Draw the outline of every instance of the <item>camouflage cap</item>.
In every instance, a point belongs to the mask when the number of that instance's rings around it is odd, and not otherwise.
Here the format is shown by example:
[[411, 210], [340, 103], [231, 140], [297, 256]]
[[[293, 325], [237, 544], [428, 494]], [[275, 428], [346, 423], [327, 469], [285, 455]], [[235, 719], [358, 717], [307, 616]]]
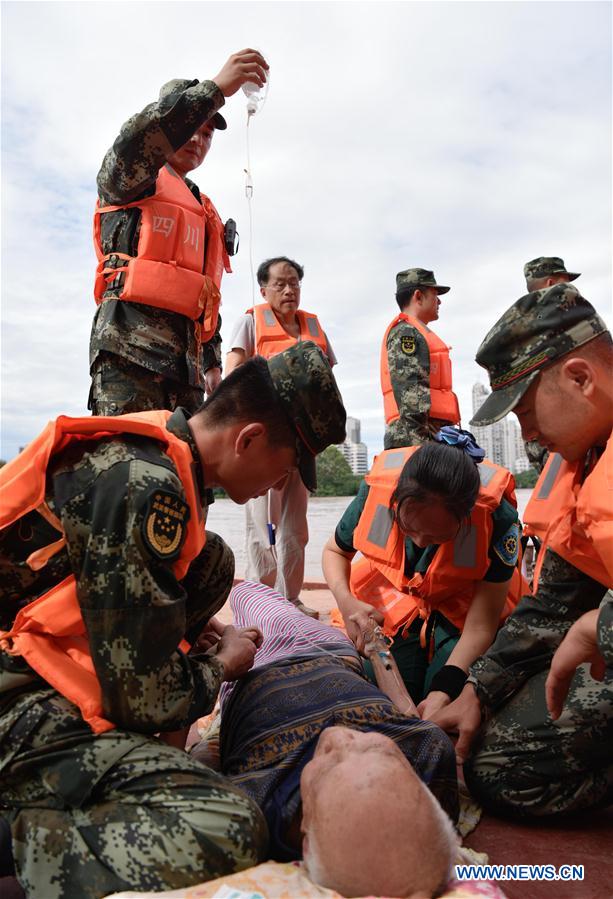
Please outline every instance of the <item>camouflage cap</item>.
[[580, 273], [573, 273], [566, 270], [564, 262], [560, 257], [538, 257], [524, 264], [524, 275], [527, 280], [533, 280], [557, 274], [567, 274], [569, 281], [573, 281], [580, 276]]
[[492, 391], [469, 424], [479, 426], [492, 424], [512, 410], [542, 369], [586, 343], [607, 330], [606, 325], [589, 302], [582, 297], [576, 287], [565, 282], [529, 293], [517, 300], [503, 315], [487, 334], [477, 352], [476, 361], [488, 371]]
[[[180, 95], [185, 92], [188, 88], [195, 86], [199, 83], [198, 79], [172, 79], [164, 84], [159, 91], [159, 106], [162, 113], [168, 111], [177, 101]], [[216, 113], [212, 118], [212, 122], [217, 130], [223, 130], [227, 129], [227, 123], [224, 117], [220, 113]]]
[[315, 456], [330, 445], [343, 443], [345, 436], [346, 413], [341, 396], [329, 363], [320, 349], [312, 341], [300, 341], [293, 346], [267, 360], [274, 386], [293, 426], [297, 432], [297, 462], [301, 477], [308, 490], [314, 491], [317, 485]]
[[412, 268], [401, 272], [396, 275], [396, 290], [399, 291], [406, 288], [421, 287], [435, 287], [437, 294], [443, 294], [448, 292], [450, 288], [446, 286], [438, 285], [435, 279], [433, 271], [426, 270], [421, 268]]

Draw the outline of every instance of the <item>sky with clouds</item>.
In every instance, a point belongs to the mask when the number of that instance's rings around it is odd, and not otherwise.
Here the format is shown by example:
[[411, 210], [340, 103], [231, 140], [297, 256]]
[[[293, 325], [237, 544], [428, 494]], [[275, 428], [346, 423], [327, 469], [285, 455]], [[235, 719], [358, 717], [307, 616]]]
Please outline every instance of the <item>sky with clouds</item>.
[[[476, 379], [486, 380], [473, 359], [481, 338], [503, 311], [524, 292], [522, 263], [538, 255], [562, 255], [569, 269], [583, 272], [577, 285], [611, 325], [611, 3], [603, 2], [458, 2], [328, 3], [2, 2], [2, 458], [9, 459], [56, 414], [87, 415], [89, 334], [94, 310], [92, 290], [95, 259], [91, 237], [96, 175], [103, 156], [126, 119], [156, 97], [161, 84], [172, 77], [213, 78], [231, 52], [253, 45], [271, 62], [271, 83], [265, 108], [250, 122], [251, 166], [255, 185], [253, 251], [255, 265], [269, 255], [287, 254], [305, 265], [302, 305], [318, 314], [339, 358], [337, 377], [349, 414], [358, 417], [371, 454], [382, 447], [383, 421], [378, 371], [381, 336], [395, 312], [395, 273], [412, 265], [433, 269], [439, 283], [452, 285], [442, 304], [436, 331], [453, 347], [454, 380], [465, 424], [471, 416], [470, 389]], [[223, 281], [223, 338], [252, 301], [244, 179], [246, 107], [242, 93], [226, 100], [227, 132], [216, 134], [209, 157], [193, 177], [225, 217], [235, 217], [243, 239], [233, 274]]]

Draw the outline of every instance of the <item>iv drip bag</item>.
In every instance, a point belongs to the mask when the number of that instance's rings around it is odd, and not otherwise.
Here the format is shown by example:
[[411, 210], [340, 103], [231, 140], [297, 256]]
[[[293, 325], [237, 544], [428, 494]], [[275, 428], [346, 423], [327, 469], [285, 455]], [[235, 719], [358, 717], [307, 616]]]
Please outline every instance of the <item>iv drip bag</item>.
[[267, 80], [262, 88], [253, 82], [248, 82], [242, 85], [242, 89], [247, 98], [247, 112], [250, 117], [259, 111], [263, 107], [268, 93], [270, 81], [270, 70], [267, 74]]

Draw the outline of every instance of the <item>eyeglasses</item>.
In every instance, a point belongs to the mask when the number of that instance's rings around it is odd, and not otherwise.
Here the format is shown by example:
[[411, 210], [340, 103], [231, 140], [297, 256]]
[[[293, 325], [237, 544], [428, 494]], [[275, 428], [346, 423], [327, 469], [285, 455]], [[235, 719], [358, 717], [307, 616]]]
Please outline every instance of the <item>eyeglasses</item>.
[[283, 291], [286, 287], [286, 286], [293, 290], [300, 290], [300, 282], [296, 279], [285, 281], [278, 281], [270, 282], [265, 286], [268, 288], [278, 292]]

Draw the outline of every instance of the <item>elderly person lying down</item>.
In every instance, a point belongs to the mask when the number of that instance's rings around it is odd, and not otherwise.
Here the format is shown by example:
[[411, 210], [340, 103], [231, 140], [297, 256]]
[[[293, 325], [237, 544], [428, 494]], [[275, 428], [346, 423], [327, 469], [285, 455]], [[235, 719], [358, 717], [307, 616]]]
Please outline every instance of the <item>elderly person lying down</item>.
[[[455, 857], [456, 840], [450, 819], [457, 816], [457, 788], [453, 747], [444, 734], [430, 722], [403, 715], [387, 696], [364, 677], [359, 655], [344, 633], [304, 616], [278, 594], [260, 584], [245, 582], [232, 590], [231, 603], [237, 627], [258, 627], [264, 635], [252, 670], [237, 682], [226, 684], [222, 694], [220, 750], [222, 772], [256, 801], [266, 817], [270, 833], [269, 856], [280, 861], [303, 857], [311, 879], [345, 895], [432, 896], [445, 885]], [[206, 747], [199, 743], [191, 754], [206, 759]]]

